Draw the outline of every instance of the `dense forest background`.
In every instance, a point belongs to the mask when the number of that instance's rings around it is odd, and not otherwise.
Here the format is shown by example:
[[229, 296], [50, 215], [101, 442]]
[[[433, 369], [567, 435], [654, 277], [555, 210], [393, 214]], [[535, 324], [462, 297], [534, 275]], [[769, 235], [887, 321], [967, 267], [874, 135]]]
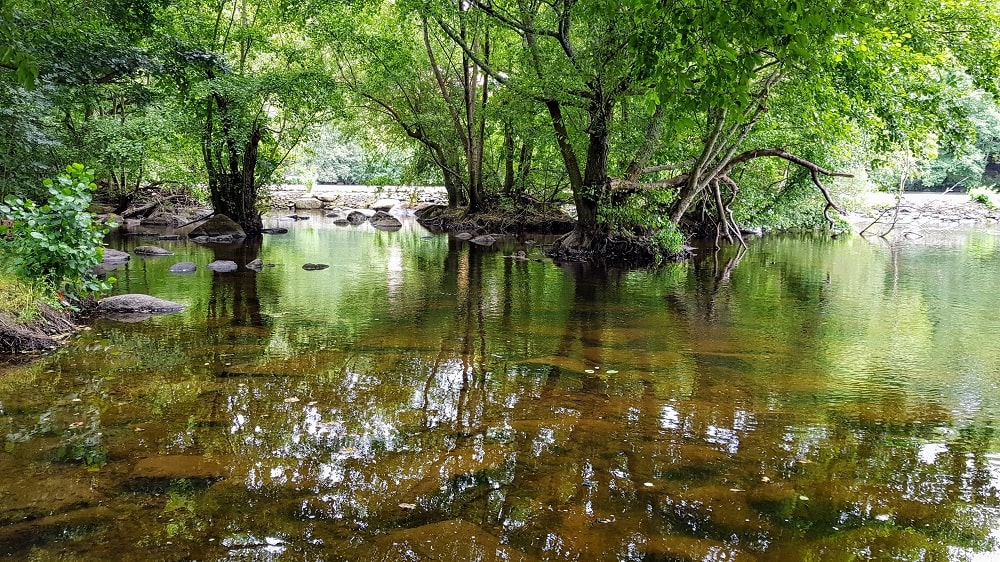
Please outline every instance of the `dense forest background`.
[[639, 236], [665, 247], [677, 246], [680, 233], [710, 227], [728, 237], [746, 226], [813, 226], [835, 221], [836, 197], [827, 189], [967, 189], [997, 183], [1000, 169], [1000, 83], [1000, 7], [988, 0], [893, 0], [878, 2], [755, 0], [663, 3], [644, 0], [437, 0], [294, 2], [271, 0], [100, 0], [89, 2], [4, 0], [0, 23], [0, 194], [43, 199], [41, 178], [55, 176], [73, 161], [93, 169], [99, 199], [121, 212], [149, 190], [178, 190], [199, 197], [252, 232], [260, 228], [269, 186], [284, 183], [444, 184], [451, 205], [472, 214], [572, 202], [577, 212], [577, 230], [563, 241], [564, 249], [594, 250], [611, 236]]

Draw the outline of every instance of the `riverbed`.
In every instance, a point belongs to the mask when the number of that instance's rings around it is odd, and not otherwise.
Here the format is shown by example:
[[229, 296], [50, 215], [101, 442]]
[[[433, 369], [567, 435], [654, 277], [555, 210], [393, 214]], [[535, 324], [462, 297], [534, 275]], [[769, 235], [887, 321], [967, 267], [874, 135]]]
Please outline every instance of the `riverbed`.
[[[699, 250], [693, 260], [656, 269], [628, 271], [580, 264], [556, 264], [541, 255], [548, 238], [503, 238], [491, 248], [428, 232], [408, 219], [399, 232], [341, 225], [316, 213], [303, 222], [268, 216], [266, 225], [290, 230], [239, 245], [201, 246], [185, 240], [156, 242], [174, 256], [137, 258], [115, 272], [117, 293], [146, 293], [187, 305], [185, 311], [132, 323], [99, 318], [53, 356], [0, 372], [0, 554], [31, 560], [849, 560], [993, 560], [1000, 556], [1000, 320], [995, 303], [1000, 279], [1000, 239], [993, 229], [928, 231], [909, 239], [782, 235], [753, 240], [747, 249]], [[203, 267], [218, 258], [241, 264], [237, 272], [215, 273]], [[114, 237], [109, 244], [126, 252], [148, 240]], [[180, 260], [199, 265], [192, 275], [167, 273]], [[258, 257], [271, 266], [256, 273], [241, 266]], [[304, 263], [329, 263], [327, 270], [304, 271]]]

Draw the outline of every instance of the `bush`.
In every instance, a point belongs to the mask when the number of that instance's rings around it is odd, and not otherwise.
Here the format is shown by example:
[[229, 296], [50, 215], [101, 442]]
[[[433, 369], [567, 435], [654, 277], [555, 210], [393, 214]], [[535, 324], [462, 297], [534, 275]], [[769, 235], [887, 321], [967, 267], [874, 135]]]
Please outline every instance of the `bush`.
[[655, 233], [653, 237], [653, 243], [660, 252], [671, 256], [681, 253], [685, 239], [675, 223], [670, 222], [666, 222], [660, 230]]
[[92, 181], [94, 172], [79, 164], [73, 164], [54, 181], [46, 179], [43, 183], [50, 197], [44, 205], [9, 195], [0, 206], [0, 214], [5, 220], [0, 229], [3, 247], [14, 258], [6, 265], [23, 278], [41, 280], [61, 290], [65, 295], [74, 297], [87, 296], [110, 289], [110, 284], [99, 280], [94, 269], [101, 263], [103, 251], [102, 243], [108, 227], [94, 221], [93, 215], [86, 210], [90, 204], [96, 186]]

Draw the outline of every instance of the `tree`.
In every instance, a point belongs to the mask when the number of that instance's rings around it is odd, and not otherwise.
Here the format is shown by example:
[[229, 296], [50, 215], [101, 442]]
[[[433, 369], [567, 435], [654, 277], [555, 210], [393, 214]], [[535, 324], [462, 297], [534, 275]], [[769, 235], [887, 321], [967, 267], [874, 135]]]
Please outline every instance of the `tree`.
[[200, 142], [212, 204], [216, 212], [227, 215], [249, 232], [261, 230], [261, 189], [269, 183], [291, 152], [318, 124], [329, 118], [337, 106], [336, 89], [323, 70], [320, 50], [299, 30], [312, 7], [306, 5], [298, 13], [283, 3], [270, 0], [207, 3], [192, 0], [174, 5], [161, 14], [161, 32], [172, 39], [168, 68], [176, 78], [176, 91], [200, 129]]

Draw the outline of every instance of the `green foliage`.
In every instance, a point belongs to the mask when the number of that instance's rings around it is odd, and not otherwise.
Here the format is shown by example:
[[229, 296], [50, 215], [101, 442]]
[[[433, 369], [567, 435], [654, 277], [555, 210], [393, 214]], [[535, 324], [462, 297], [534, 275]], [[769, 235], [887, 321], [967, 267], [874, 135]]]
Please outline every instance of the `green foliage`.
[[94, 221], [93, 215], [87, 211], [96, 185], [92, 182], [93, 172], [80, 164], [73, 164], [67, 167], [67, 172], [54, 181], [46, 179], [44, 184], [49, 194], [49, 200], [40, 206], [30, 199], [8, 196], [0, 207], [0, 214], [10, 223], [1, 229], [6, 236], [3, 245], [14, 258], [9, 264], [17, 274], [30, 279], [40, 279], [49, 282], [71, 296], [85, 296], [110, 289], [110, 284], [98, 279], [94, 270], [100, 264], [103, 251], [102, 243], [107, 227]]
[[0, 313], [4, 314], [19, 321], [28, 322], [34, 319], [39, 314], [38, 306], [40, 302], [50, 301], [55, 293], [54, 289], [42, 280], [25, 279], [7, 271], [0, 270]]
[[668, 255], [674, 255], [678, 254], [682, 251], [685, 238], [677, 226], [677, 225], [671, 222], [667, 222], [653, 235], [652, 242], [655, 247], [662, 253]]
[[1000, 193], [993, 189], [986, 187], [978, 187], [969, 191], [970, 198], [975, 201], [984, 205], [990, 209], [995, 209], [1000, 208]]

